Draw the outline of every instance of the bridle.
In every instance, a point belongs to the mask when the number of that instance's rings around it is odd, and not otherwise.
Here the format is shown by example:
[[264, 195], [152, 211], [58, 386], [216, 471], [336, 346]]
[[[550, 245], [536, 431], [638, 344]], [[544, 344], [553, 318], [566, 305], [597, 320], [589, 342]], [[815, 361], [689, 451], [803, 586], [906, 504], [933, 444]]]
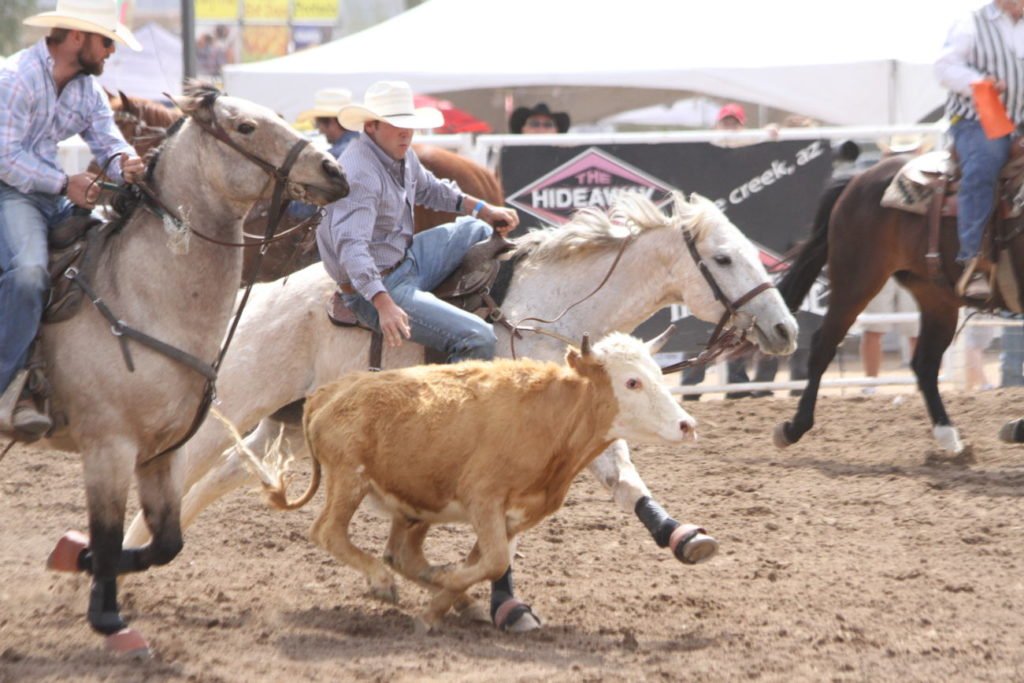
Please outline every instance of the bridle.
[[733, 350], [746, 342], [747, 332], [753, 327], [755, 320], [748, 327], [738, 331], [735, 327], [726, 327], [727, 323], [738, 316], [741, 308], [763, 292], [777, 287], [771, 280], [758, 284], [732, 302], [727, 297], [696, 247], [696, 241], [692, 230], [686, 229], [683, 234], [689, 252], [699, 270], [711, 289], [716, 301], [720, 302], [725, 309], [705, 347], [695, 358], [678, 362], [662, 368], [662, 374], [668, 374], [690, 367], [709, 363], [725, 352]]

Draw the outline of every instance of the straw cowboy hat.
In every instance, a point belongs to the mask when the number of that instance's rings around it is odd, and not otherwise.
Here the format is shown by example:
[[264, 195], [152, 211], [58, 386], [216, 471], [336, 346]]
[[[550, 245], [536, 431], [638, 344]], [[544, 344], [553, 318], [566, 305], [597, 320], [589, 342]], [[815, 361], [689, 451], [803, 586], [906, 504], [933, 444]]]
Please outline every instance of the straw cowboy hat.
[[314, 107], [303, 112], [298, 116], [298, 121], [308, 120], [320, 117], [336, 118], [341, 108], [352, 103], [352, 95], [350, 90], [342, 88], [325, 88], [316, 91], [314, 95]]
[[909, 153], [920, 154], [930, 151], [933, 146], [933, 142], [931, 138], [922, 134], [896, 134], [886, 138], [880, 138], [876, 143], [883, 155], [905, 154]]
[[509, 129], [512, 134], [521, 134], [526, 121], [532, 116], [545, 116], [549, 117], [554, 121], [556, 128], [559, 133], [563, 133], [567, 132], [570, 126], [570, 117], [568, 113], [562, 112], [552, 112], [546, 103], [539, 103], [532, 108], [523, 106], [516, 108], [512, 113], [509, 119]]
[[39, 27], [68, 29], [97, 34], [117, 41], [135, 51], [141, 51], [142, 47], [129, 29], [118, 21], [118, 12], [116, 0], [58, 0], [55, 10], [34, 15], [24, 20], [25, 25]]
[[444, 124], [444, 117], [441, 111], [433, 107], [414, 108], [412, 89], [405, 81], [381, 81], [369, 86], [362, 105], [352, 104], [343, 107], [338, 115], [339, 122], [345, 129], [358, 131], [362, 130], [363, 124], [369, 121], [383, 121], [399, 128], [412, 129], [434, 129]]

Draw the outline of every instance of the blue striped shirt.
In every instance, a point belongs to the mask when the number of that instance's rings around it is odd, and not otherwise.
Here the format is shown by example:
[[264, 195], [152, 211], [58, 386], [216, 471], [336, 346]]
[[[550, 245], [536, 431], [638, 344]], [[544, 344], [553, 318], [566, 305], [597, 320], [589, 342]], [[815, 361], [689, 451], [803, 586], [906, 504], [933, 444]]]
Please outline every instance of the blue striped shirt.
[[410, 148], [402, 160], [397, 161], [388, 156], [368, 135], [363, 134], [350, 143], [339, 160], [350, 184], [350, 194], [330, 205], [317, 230], [317, 243], [327, 273], [337, 282], [351, 285], [368, 301], [385, 289], [379, 272], [397, 266], [412, 242], [414, 231], [413, 206], [417, 204], [439, 211], [457, 211], [462, 195], [455, 181], [439, 179], [422, 166], [414, 151]]
[[[135, 155], [133, 148], [127, 143], [117, 127], [106, 95], [95, 77], [81, 74], [71, 79], [58, 96], [53, 76], [54, 64], [44, 38], [34, 45], [11, 56], [0, 69], [0, 180], [24, 193], [34, 192], [59, 193], [64, 177], [58, 161], [58, 143], [77, 134], [81, 135], [101, 166], [109, 157], [122, 152]], [[109, 165], [108, 174], [120, 180], [120, 160]]]

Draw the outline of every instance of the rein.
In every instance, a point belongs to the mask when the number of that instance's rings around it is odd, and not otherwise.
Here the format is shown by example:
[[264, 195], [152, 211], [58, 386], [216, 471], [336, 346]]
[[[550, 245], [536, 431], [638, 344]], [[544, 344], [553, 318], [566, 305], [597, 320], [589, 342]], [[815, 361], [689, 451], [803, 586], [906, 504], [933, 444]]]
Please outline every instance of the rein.
[[623, 241], [609, 269], [602, 280], [596, 288], [581, 299], [569, 305], [553, 319], [545, 319], [537, 317], [526, 317], [515, 323], [508, 321], [497, 309], [493, 310], [490, 315], [493, 320], [502, 324], [510, 331], [510, 345], [512, 358], [516, 360], [515, 343], [516, 337], [521, 337], [518, 331], [523, 330], [543, 334], [559, 340], [569, 345], [577, 344], [574, 340], [570, 340], [556, 333], [533, 326], [529, 327], [521, 326], [524, 321], [532, 321], [551, 324], [558, 321], [572, 309], [592, 297], [607, 283], [619, 262], [628, 244], [632, 241], [633, 236], [630, 232]]

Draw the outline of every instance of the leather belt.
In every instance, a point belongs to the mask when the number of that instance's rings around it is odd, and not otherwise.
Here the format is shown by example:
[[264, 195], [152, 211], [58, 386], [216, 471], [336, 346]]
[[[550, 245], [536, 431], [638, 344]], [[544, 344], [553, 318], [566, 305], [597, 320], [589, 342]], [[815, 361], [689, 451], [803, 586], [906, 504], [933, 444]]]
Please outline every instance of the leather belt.
[[[343, 293], [351, 295], [358, 294], [357, 290], [349, 283], [339, 283], [338, 286], [339, 290]], [[393, 266], [380, 270], [380, 276], [382, 279], [396, 270], [402, 262], [400, 261]]]

